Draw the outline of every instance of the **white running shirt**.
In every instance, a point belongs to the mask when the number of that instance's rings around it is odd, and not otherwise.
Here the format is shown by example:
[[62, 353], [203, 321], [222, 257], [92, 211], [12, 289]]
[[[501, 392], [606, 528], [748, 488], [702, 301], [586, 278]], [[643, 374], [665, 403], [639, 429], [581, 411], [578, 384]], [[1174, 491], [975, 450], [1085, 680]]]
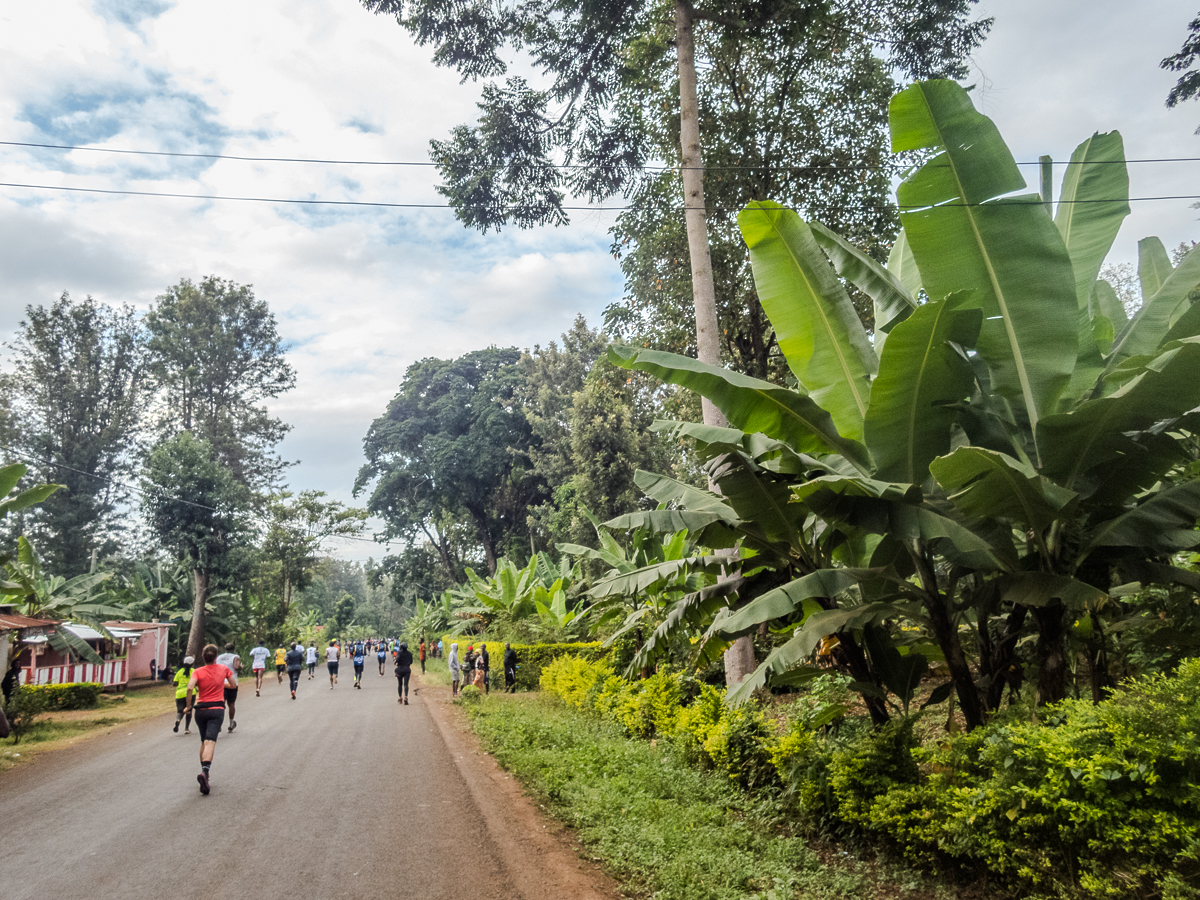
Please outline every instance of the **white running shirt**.
[[306, 662], [309, 664], [315, 664], [318, 659], [318, 654], [315, 645], [307, 648], [307, 653]]
[[252, 664], [252, 669], [263, 669], [266, 665], [266, 660], [270, 653], [268, 649], [259, 645], [251, 650]]
[[337, 662], [339, 658], [339, 649], [332, 645], [327, 648], [326, 652], [327, 662]]
[[241, 658], [237, 654], [230, 652], [226, 652], [217, 656], [216, 663], [224, 666], [229, 669], [235, 689], [238, 685], [235, 662]]

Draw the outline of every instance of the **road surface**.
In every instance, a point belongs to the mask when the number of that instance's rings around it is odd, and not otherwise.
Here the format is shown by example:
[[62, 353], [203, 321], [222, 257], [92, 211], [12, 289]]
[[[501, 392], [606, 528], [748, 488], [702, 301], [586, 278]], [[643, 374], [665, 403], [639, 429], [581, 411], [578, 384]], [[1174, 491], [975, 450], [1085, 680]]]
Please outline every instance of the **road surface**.
[[421, 687], [406, 708], [396, 702], [396, 678], [368, 665], [362, 689], [354, 690], [345, 662], [338, 686], [331, 690], [322, 664], [314, 681], [303, 674], [295, 702], [270, 670], [260, 698], [254, 696], [253, 678], [242, 677], [236, 731], [219, 738], [211, 776], [212, 794], [202, 797], [197, 786], [199, 738], [171, 732], [174, 711], [43, 757], [0, 776], [1, 869], [4, 900], [79, 896], [130, 899], [263, 897], [346, 898], [494, 898], [539, 900], [612, 897], [615, 886], [577, 857], [566, 836], [541, 817], [512, 781], [451, 724], [445, 688]]

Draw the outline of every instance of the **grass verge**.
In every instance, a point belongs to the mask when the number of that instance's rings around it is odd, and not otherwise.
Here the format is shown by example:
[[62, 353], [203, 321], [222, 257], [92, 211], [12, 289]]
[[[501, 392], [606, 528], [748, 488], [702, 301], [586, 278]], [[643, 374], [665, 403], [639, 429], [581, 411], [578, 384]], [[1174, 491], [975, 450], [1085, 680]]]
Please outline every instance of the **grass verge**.
[[720, 777], [690, 768], [668, 748], [627, 738], [613, 726], [565, 707], [552, 698], [536, 694], [495, 697], [466, 706], [473, 727], [488, 751], [540, 797], [550, 812], [575, 828], [584, 844], [621, 883], [628, 895], [666, 900], [777, 900], [905, 896], [912, 898], [936, 896], [917, 876], [855, 859], [836, 851], [820, 852], [803, 837], [790, 832], [778, 806], [753, 800]]
[[134, 721], [174, 711], [174, 685], [164, 684], [121, 695], [102, 694], [98, 706], [93, 709], [44, 713], [17, 744], [12, 737], [0, 740], [0, 772], [26, 762], [42, 753], [72, 745], [88, 738]]

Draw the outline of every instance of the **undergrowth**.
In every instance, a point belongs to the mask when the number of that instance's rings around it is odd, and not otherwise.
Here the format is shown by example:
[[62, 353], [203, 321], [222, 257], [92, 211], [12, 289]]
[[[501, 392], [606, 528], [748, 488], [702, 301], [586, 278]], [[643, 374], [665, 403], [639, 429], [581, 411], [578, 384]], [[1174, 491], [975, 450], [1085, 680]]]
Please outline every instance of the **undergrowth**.
[[725, 778], [693, 768], [669, 745], [629, 740], [617, 726], [568, 708], [556, 700], [538, 695], [500, 697], [467, 708], [475, 729], [496, 759], [544, 798], [552, 813], [577, 829], [580, 838], [625, 886], [628, 894], [664, 900], [776, 900], [910, 896], [933, 896], [917, 877], [831, 852], [824, 855], [788, 828], [780, 807], [769, 800], [754, 799]]

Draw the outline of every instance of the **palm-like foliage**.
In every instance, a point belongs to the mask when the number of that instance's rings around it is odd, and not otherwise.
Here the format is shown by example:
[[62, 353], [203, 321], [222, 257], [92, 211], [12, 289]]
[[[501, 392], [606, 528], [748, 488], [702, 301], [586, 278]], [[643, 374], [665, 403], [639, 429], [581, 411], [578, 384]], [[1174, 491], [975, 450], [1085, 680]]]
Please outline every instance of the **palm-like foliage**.
[[[1127, 211], [1128, 184], [1119, 134], [1095, 135], [1075, 150], [1054, 219], [1039, 195], [1010, 196], [1025, 183], [995, 127], [952, 81], [917, 83], [894, 98], [890, 112], [894, 150], [934, 152], [899, 185], [903, 232], [886, 269], [837, 236], [772, 203], [752, 203], [738, 219], [750, 251], [758, 293], [800, 387], [790, 390], [670, 354], [615, 348], [613, 360], [698, 391], [722, 409], [733, 428], [724, 433], [690, 427], [723, 497], [692, 489], [650, 494], [682, 508], [642, 516], [662, 532], [687, 521], [701, 543], [737, 542], [744, 566], [736, 610], [708, 609], [708, 635], [727, 639], [766, 624], [791, 635], [732, 696], [736, 699], [805, 665], [822, 637], [839, 634], [842, 658], [880, 721], [885, 690], [906, 699], [930, 659], [943, 658], [968, 724], [979, 725], [1019, 676], [1017, 641], [1033, 630], [1040, 699], [1057, 700], [1064, 692], [1065, 634], [1073, 621], [1119, 604], [1120, 583], [1200, 585], [1195, 575], [1172, 565], [1172, 553], [1199, 545], [1200, 483], [1172, 480], [1192, 458], [1193, 409], [1200, 405], [1200, 307], [1190, 303], [1200, 279], [1200, 253], [1192, 252], [1173, 269], [1156, 238], [1140, 243], [1143, 307], [1129, 320], [1098, 273]], [[854, 325], [851, 304], [835, 272], [874, 299], [878, 328], [873, 344]], [[882, 623], [899, 617], [935, 640], [937, 649], [900, 641]], [[754, 564], [782, 583], [772, 587]]]
[[507, 558], [499, 560], [494, 577], [482, 578], [471, 569], [466, 569], [468, 585], [450, 593], [455, 602], [452, 615], [457, 621], [452, 633], [498, 631], [508, 634], [516, 630], [526, 630], [545, 638], [560, 638], [575, 636], [584, 625], [584, 620], [568, 602], [568, 590], [579, 574], [566, 559], [555, 563], [547, 553], [537, 553], [520, 569]]

